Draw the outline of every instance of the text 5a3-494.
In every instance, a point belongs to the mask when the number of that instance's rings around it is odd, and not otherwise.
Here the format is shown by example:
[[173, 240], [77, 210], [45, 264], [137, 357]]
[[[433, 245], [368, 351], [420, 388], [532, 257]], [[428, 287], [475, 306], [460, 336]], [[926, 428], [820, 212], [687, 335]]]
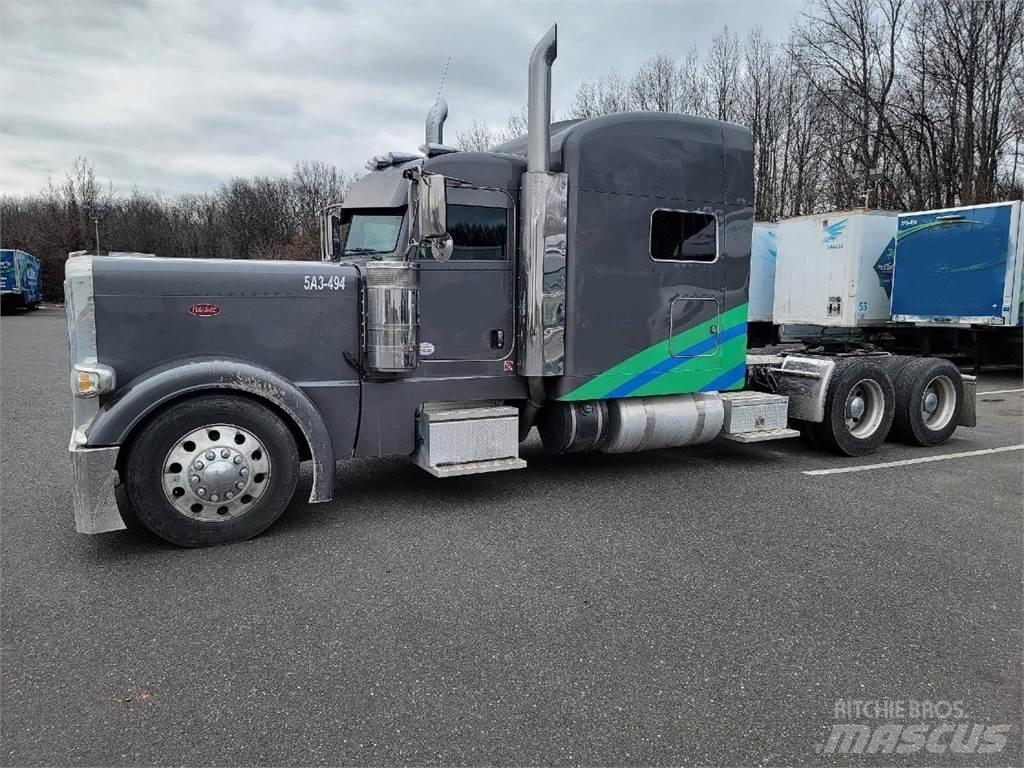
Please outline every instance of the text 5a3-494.
[[345, 289], [346, 276], [342, 275], [305, 275], [303, 278], [303, 289], [309, 291], [320, 291], [327, 290], [336, 291]]

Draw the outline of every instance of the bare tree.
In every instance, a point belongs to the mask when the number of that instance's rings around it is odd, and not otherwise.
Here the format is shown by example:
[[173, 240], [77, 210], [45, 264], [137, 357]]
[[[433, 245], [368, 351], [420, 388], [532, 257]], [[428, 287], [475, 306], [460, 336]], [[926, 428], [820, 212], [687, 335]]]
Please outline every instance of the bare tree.
[[672, 112], [677, 111], [681, 103], [680, 92], [680, 78], [675, 61], [667, 54], [658, 54], [644, 62], [629, 81], [630, 103], [640, 110], [649, 111]]
[[734, 121], [739, 117], [740, 89], [740, 69], [742, 60], [738, 35], [725, 27], [713, 37], [704, 66], [704, 70], [710, 97], [709, 111], [711, 116], [723, 121]]

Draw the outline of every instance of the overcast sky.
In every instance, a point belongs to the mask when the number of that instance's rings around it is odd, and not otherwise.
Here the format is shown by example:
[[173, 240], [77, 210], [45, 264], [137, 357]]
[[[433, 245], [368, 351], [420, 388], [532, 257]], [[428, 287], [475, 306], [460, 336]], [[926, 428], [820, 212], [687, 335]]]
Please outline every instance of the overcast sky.
[[772, 37], [783, 39], [803, 0], [520, 2], [352, 2], [337, 0], [303, 4], [221, 0], [64, 0], [0, 0], [0, 193], [32, 192], [64, 174], [75, 157], [83, 154], [95, 164], [98, 175], [122, 192], [135, 186], [173, 193], [211, 190], [229, 175], [287, 174], [296, 160], [327, 160], [348, 171], [360, 171], [368, 156], [388, 150], [414, 151], [423, 141], [423, 120], [434, 99], [447, 56], [451, 61], [444, 92], [451, 108], [444, 135], [449, 143], [476, 118], [499, 126], [526, 101], [526, 64], [533, 45], [553, 21], [559, 23], [559, 52], [553, 75], [555, 116], [567, 111], [578, 82], [616, 68], [628, 74], [649, 55], [662, 52], [681, 58], [693, 43], [701, 48], [726, 23], [741, 34], [758, 24]]

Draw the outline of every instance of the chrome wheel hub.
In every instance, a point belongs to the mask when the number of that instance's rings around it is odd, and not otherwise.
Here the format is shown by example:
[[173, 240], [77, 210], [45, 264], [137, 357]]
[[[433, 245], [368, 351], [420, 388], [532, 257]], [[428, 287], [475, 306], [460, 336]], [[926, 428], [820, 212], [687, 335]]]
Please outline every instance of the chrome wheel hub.
[[929, 381], [923, 392], [920, 405], [922, 421], [929, 430], [937, 431], [946, 427], [954, 416], [956, 405], [956, 390], [951, 380], [946, 376], [937, 376]]
[[885, 406], [884, 401], [884, 395], [878, 382], [873, 379], [862, 379], [852, 388], [845, 403], [844, 420], [847, 428], [854, 437], [861, 439], [869, 437], [877, 431], [883, 419]]
[[162, 469], [162, 485], [166, 498], [181, 513], [191, 518], [206, 521], [222, 521], [243, 514], [257, 502], [268, 485], [271, 467], [265, 447], [254, 434], [238, 426], [226, 424], [213, 424], [191, 431], [177, 440], [167, 454]]
[[857, 419], [862, 418], [865, 410], [865, 400], [861, 397], [858, 396], [851, 398], [848, 409], [850, 418]]

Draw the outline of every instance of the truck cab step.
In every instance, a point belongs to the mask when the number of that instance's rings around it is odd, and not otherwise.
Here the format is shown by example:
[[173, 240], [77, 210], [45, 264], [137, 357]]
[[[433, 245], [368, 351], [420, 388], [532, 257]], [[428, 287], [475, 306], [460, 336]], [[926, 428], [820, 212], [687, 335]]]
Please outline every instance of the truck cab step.
[[417, 447], [412, 461], [436, 477], [446, 477], [525, 468], [526, 462], [518, 456], [518, 409], [511, 406], [463, 403], [433, 403], [422, 406], [417, 418]]

